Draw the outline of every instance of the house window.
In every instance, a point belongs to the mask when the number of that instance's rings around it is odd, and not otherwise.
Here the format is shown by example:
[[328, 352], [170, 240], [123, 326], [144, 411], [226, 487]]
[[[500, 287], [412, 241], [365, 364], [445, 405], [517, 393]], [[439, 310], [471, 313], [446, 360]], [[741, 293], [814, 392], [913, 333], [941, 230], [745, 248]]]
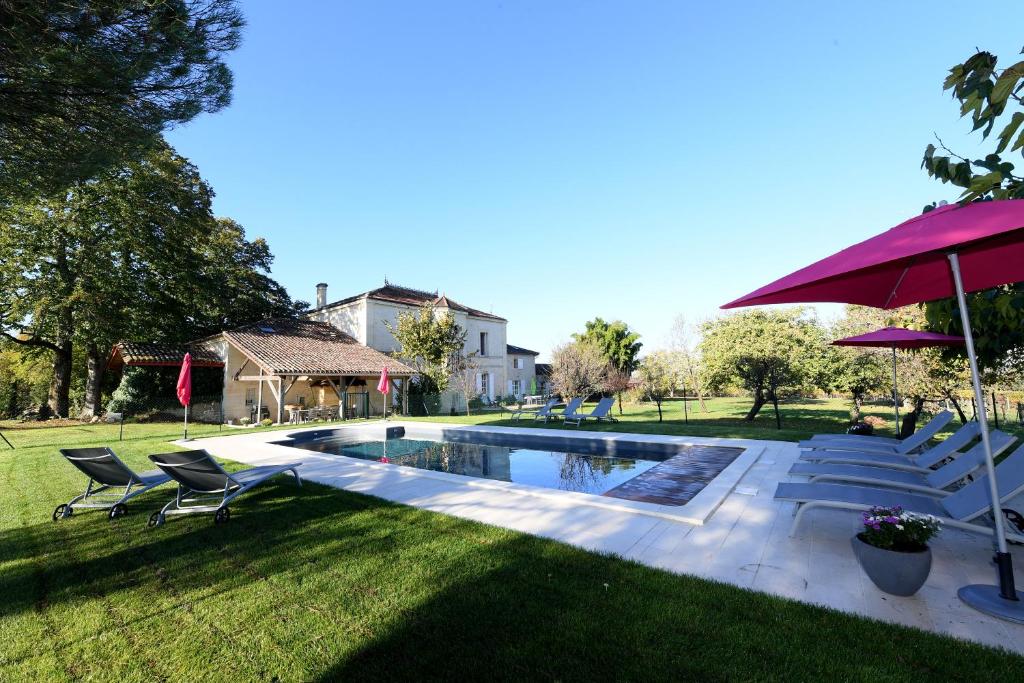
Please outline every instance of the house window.
[[487, 333], [481, 331], [479, 341], [479, 356], [487, 356]]
[[247, 388], [245, 395], [245, 406], [254, 405], [256, 402], [256, 389], [252, 388]]
[[521, 380], [512, 380], [512, 394], [517, 397], [521, 396]]
[[524, 359], [520, 358], [513, 358], [513, 365], [514, 369], [522, 369], [524, 366]]
[[480, 394], [489, 396], [490, 394], [488, 388], [489, 373], [480, 373]]

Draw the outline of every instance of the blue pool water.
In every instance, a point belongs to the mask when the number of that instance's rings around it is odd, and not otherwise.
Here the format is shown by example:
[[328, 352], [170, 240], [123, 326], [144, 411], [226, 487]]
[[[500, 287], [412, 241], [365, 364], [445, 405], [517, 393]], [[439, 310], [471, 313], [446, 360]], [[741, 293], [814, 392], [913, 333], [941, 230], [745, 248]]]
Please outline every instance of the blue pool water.
[[553, 443], [551, 448], [479, 443], [462, 440], [458, 442], [403, 438], [380, 440], [367, 440], [356, 435], [325, 431], [294, 435], [293, 439], [279, 444], [317, 452], [467, 476], [591, 494], [603, 494], [653, 467], [671, 455], [657, 452], [608, 454], [600, 452], [588, 453], [566, 452]]

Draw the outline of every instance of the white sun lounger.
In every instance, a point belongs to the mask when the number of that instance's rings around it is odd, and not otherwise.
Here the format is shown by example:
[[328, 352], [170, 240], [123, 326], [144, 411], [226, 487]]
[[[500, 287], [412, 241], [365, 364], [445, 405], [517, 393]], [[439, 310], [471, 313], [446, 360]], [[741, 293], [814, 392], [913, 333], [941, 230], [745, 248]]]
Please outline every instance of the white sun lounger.
[[56, 507], [51, 515], [54, 521], [72, 516], [74, 510], [79, 508], [108, 509], [108, 518], [113, 519], [127, 514], [127, 501], [169, 481], [170, 477], [159, 470], [136, 473], [126, 465], [107, 447], [60, 449], [60, 453], [79, 470], [90, 478], [85, 492]]
[[[925, 473], [875, 466], [853, 464], [797, 462], [788, 472], [794, 475], [810, 476], [811, 483], [834, 482], [909, 490], [936, 497], [946, 497], [954, 492], [946, 489], [976, 473], [984, 464], [984, 446], [980, 441], [967, 452], [958, 455], [949, 463], [935, 470]], [[996, 457], [1009, 448], [1017, 441], [1016, 437], [1000, 431], [993, 431], [991, 435], [992, 454]]]
[[166, 515], [215, 512], [214, 522], [218, 524], [227, 522], [230, 518], [229, 502], [243, 493], [277, 475], [289, 472], [294, 476], [297, 485], [302, 485], [297, 470], [299, 463], [256, 467], [237, 472], [228, 473], [204, 450], [187, 451], [160, 454], [148, 456], [152, 461], [178, 483], [177, 495], [159, 511], [152, 514], [148, 523], [150, 527], [164, 524]]
[[947, 458], [955, 456], [957, 452], [979, 436], [980, 428], [977, 422], [969, 422], [961, 427], [945, 440], [926, 450], [917, 456], [887, 453], [865, 452], [849, 450], [818, 450], [801, 453], [799, 460], [812, 462], [854, 464], [885, 467], [923, 473], [928, 473], [930, 469]]
[[838, 449], [897, 454], [909, 454], [915, 450], [926, 445], [929, 440], [937, 434], [952, 420], [953, 414], [948, 411], [942, 411], [920, 429], [905, 439], [901, 440], [884, 439], [880, 437], [835, 434], [837, 435], [819, 435], [809, 440], [802, 441], [797, 445], [802, 449]]
[[[810, 510], [820, 508], [865, 511], [876, 506], [892, 507], [899, 506], [908, 512], [935, 515], [946, 526], [988, 535], [994, 535], [993, 528], [976, 522], [992, 510], [988, 490], [987, 475], [983, 475], [948, 496], [941, 498], [874, 487], [826, 483], [779, 483], [775, 495], [776, 499], [798, 503], [790, 535], [794, 535], [804, 514]], [[995, 467], [995, 472], [1000, 504], [1024, 492], [1024, 448], [1020, 448]], [[1024, 543], [1024, 533], [1006, 533], [1007, 539]]]

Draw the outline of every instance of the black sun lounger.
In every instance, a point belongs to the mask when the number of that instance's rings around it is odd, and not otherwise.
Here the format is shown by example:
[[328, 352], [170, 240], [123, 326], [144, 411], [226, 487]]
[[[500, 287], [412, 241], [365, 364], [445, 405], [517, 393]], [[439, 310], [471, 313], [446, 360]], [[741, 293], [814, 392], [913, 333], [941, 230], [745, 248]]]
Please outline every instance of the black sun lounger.
[[171, 478], [178, 482], [177, 496], [159, 511], [152, 514], [148, 523], [150, 527], [164, 524], [166, 515], [215, 512], [214, 522], [218, 524], [226, 522], [230, 519], [229, 502], [241, 494], [279, 474], [291, 472], [297, 484], [302, 486], [297, 470], [299, 463], [256, 467], [237, 472], [228, 473], [204, 450], [187, 451], [150, 455], [150, 459]]
[[80, 508], [108, 509], [109, 518], [113, 519], [127, 514], [127, 501], [169, 481], [170, 477], [158, 469], [137, 474], [126, 465], [107, 447], [87, 448], [61, 449], [60, 453], [79, 470], [89, 477], [89, 482], [84, 493], [55, 508], [52, 517], [54, 521], [71, 516], [74, 510]]

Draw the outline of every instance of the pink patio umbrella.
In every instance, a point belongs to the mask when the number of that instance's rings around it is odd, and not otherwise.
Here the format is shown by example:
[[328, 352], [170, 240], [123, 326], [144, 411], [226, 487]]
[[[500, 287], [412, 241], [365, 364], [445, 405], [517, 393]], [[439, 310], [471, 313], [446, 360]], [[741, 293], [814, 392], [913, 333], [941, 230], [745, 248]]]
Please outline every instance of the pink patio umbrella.
[[192, 361], [190, 353], [186, 353], [183, 360], [176, 387], [176, 395], [181, 405], [185, 408], [184, 429], [184, 439], [187, 440], [188, 415], [191, 396], [191, 375]]
[[833, 341], [832, 345], [845, 346], [892, 348], [893, 384], [893, 397], [895, 414], [896, 434], [900, 434], [898, 387], [897, 374], [897, 349], [916, 349], [935, 346], [947, 346], [962, 345], [965, 341], [963, 337], [896, 327], [886, 327], [865, 334], [848, 337]]
[[390, 391], [388, 368], [385, 366], [383, 369], [378, 383], [377, 390], [384, 395], [385, 399], [384, 406], [384, 420], [387, 420], [387, 405], [388, 395]]
[[[944, 206], [911, 219], [879, 235], [859, 243], [797, 271], [723, 306], [727, 308], [765, 304], [820, 302], [851, 303], [889, 309], [956, 295], [977, 405], [984, 406], [984, 402], [965, 294], [1024, 280], [1024, 200], [999, 200]], [[995, 529], [999, 586], [973, 585], [962, 587], [957, 594], [965, 603], [981, 611], [1024, 624], [1024, 608], [1015, 591], [1011, 556], [1008, 552], [985, 410], [977, 411], [986, 458], [987, 478]]]

